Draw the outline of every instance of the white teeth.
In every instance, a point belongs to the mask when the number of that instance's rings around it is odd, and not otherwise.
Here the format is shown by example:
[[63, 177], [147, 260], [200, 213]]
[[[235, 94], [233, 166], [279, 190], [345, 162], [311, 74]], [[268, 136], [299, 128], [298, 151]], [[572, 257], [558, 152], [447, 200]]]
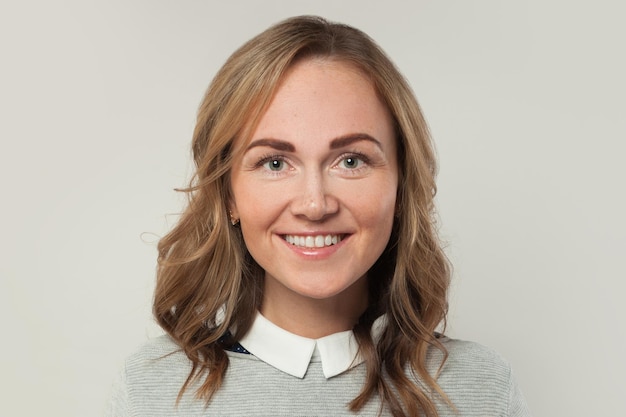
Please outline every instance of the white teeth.
[[332, 235], [303, 236], [289, 235], [285, 235], [284, 238], [290, 244], [302, 247], [313, 248], [321, 248], [327, 246], [336, 245], [341, 241], [341, 237], [338, 235]]

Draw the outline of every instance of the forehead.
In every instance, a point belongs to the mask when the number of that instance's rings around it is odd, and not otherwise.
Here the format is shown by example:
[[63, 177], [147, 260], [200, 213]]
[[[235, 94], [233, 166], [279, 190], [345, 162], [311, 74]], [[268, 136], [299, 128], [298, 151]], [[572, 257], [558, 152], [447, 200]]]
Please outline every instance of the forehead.
[[392, 123], [392, 118], [387, 107], [380, 98], [374, 84], [366, 73], [353, 64], [326, 58], [312, 58], [297, 62], [284, 74], [269, 105], [262, 114], [257, 125], [253, 131], [252, 138], [262, 135], [278, 136], [287, 139], [294, 134], [314, 129], [320, 138], [329, 137], [362, 130], [383, 133]]
[[[366, 99], [368, 103], [374, 101], [382, 101], [369, 74], [355, 64], [332, 57], [308, 57], [294, 62], [283, 74], [277, 86], [266, 112], [277, 105], [277, 101], [293, 100], [311, 100], [321, 96], [325, 93], [330, 93], [335, 91], [325, 91], [324, 87], [331, 86], [344, 92], [350, 91], [350, 95], [359, 95], [360, 100]], [[327, 98], [333, 94], [326, 94]]]

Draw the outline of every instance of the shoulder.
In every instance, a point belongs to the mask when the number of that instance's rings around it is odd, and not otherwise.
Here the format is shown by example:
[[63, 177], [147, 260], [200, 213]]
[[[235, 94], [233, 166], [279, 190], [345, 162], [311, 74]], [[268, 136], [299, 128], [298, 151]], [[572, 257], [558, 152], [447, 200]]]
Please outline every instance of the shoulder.
[[[439, 373], [438, 382], [442, 389], [463, 415], [484, 415], [525, 416], [529, 415], [524, 399], [515, 381], [509, 362], [494, 350], [474, 342], [452, 339], [444, 337], [442, 342], [447, 351], [448, 356]], [[439, 351], [432, 353], [430, 359], [431, 370], [436, 373], [443, 357]]]
[[187, 403], [189, 398], [193, 398], [193, 390], [183, 398], [186, 407], [178, 409], [176, 405], [178, 396], [181, 388], [187, 379], [192, 368], [191, 362], [177, 344], [167, 334], [146, 341], [143, 345], [127, 358], [120, 376], [114, 386], [110, 402], [108, 406], [107, 416], [146, 416], [155, 417], [181, 415], [190, 416], [202, 416], [203, 403], [196, 404], [191, 402], [191, 408]]
[[181, 349], [169, 335], [163, 335], [148, 340], [133, 353], [127, 357], [124, 368], [126, 380], [130, 383], [146, 384], [163, 382], [162, 381], [164, 375], [171, 379], [180, 380], [184, 381], [188, 375], [191, 365], [190, 361]]
[[167, 335], [162, 335], [148, 340], [133, 353], [127, 357], [126, 364], [127, 367], [148, 366], [158, 360], [169, 359], [170, 360], [180, 360], [185, 356], [181, 349], [171, 337]]
[[[442, 340], [443, 345], [446, 349], [448, 356], [440, 372], [440, 381], [454, 380], [456, 385], [460, 383], [467, 383], [471, 384], [479, 380], [483, 383], [500, 384], [504, 387], [506, 387], [510, 378], [511, 371], [509, 363], [495, 351], [478, 343], [444, 337]], [[435, 352], [432, 356], [431, 362], [439, 366], [444, 356], [439, 352]]]
[[126, 387], [132, 392], [157, 393], [167, 397], [176, 396], [188, 376], [191, 369], [191, 362], [177, 344], [167, 334], [149, 340], [126, 359], [123, 372]]
[[470, 371], [485, 370], [489, 372], [505, 373], [506, 374], [510, 372], [510, 365], [503, 357], [494, 350], [478, 343], [445, 337], [441, 340], [448, 353], [448, 355], [445, 366], [451, 370], [466, 370]]

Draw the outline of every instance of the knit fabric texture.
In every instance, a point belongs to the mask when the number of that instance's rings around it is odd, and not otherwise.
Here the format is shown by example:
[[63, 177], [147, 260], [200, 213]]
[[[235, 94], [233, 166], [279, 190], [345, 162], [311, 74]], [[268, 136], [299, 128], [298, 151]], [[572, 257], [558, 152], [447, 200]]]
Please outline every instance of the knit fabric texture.
[[[324, 377], [319, 359], [312, 359], [305, 376], [301, 379], [279, 371], [250, 354], [233, 352], [227, 352], [230, 362], [223, 384], [208, 405], [194, 396], [198, 384], [191, 385], [176, 405], [177, 396], [191, 369], [189, 360], [169, 336], [162, 336], [149, 341], [126, 361], [125, 366], [114, 386], [105, 417], [146, 417], [255, 416], [377, 416], [380, 409], [380, 400], [375, 396], [357, 413], [350, 412], [348, 405], [359, 393], [363, 386], [367, 369], [363, 363], [339, 375], [328, 379]], [[443, 343], [450, 353], [437, 382], [458, 410], [458, 414], [441, 400], [435, 398], [440, 416], [487, 417], [503, 416], [524, 417], [531, 415], [511, 372], [509, 364], [494, 352], [476, 343], [444, 338]], [[427, 362], [428, 368], [433, 375], [439, 367], [443, 356], [438, 350], [432, 349]], [[390, 413], [383, 408], [382, 415], [386, 417]]]

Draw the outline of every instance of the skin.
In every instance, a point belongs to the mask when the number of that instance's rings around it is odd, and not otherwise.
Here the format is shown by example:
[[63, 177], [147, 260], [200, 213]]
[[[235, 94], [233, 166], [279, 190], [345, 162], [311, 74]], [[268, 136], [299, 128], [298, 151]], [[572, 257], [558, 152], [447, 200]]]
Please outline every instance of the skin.
[[[298, 62], [289, 70], [241, 156], [235, 160], [231, 175], [232, 199], [230, 208], [234, 216], [239, 219], [246, 246], [257, 263], [265, 270], [264, 291], [261, 313], [275, 324], [293, 333], [312, 338], [317, 338], [352, 328], [367, 306], [367, 272], [383, 252], [390, 237], [395, 212], [398, 177], [397, 145], [391, 115], [377, 95], [371, 82], [361, 71], [349, 64], [327, 59], [316, 58]], [[323, 236], [324, 247], [303, 247], [287, 241], [287, 235], [305, 237]], [[339, 237], [337, 244], [325, 245], [332, 237]]]

